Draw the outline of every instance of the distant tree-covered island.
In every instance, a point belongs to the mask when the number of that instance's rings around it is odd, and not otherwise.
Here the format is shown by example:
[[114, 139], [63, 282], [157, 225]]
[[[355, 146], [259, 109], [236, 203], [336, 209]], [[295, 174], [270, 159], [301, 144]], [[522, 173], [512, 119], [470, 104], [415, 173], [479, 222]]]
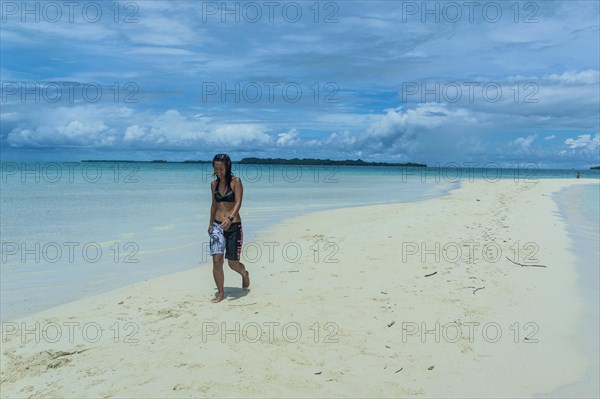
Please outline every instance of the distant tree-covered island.
[[[90, 162], [103, 162], [110, 163], [108, 162], [117, 163], [170, 163], [169, 161], [163, 160], [142, 161], [138, 160], [82, 160], [79, 162], [85, 162], [83, 163]], [[180, 162], [176, 162], [174, 163], [178, 163]]]
[[589, 168], [592, 170], [600, 170], [600, 166], [595, 166], [593, 167]]
[[[296, 158], [291, 159], [275, 158], [266, 158], [248, 157], [232, 163], [245, 164], [265, 164], [288, 165], [330, 165], [353, 166], [389, 166], [412, 167], [427, 167], [427, 164], [407, 162], [407, 163], [369, 162], [360, 159], [354, 160], [332, 160], [328, 159]], [[187, 160], [180, 162], [174, 162], [163, 160], [142, 161], [126, 160], [83, 160], [80, 162], [127, 162], [150, 163], [202, 163], [200, 164], [213, 163], [209, 160]]]
[[238, 162], [241, 164], [282, 164], [287, 165], [291, 164], [296, 165], [332, 165], [355, 166], [392, 166], [415, 167], [426, 167], [426, 164], [416, 163], [408, 162], [410, 163], [399, 163], [377, 162], [367, 162], [360, 159], [354, 160], [341, 160], [319, 159], [305, 158], [301, 159], [297, 158], [290, 159], [276, 158], [259, 158], [252, 157], [248, 158], [244, 158]]

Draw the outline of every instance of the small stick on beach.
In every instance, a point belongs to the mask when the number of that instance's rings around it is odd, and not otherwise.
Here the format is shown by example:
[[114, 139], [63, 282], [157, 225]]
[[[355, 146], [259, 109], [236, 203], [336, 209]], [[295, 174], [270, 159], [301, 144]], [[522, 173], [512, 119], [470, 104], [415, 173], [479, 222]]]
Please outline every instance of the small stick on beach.
[[77, 351], [65, 352], [67, 351], [60, 351], [52, 353], [52, 351], [44, 351], [44, 352], [49, 354], [52, 358], [53, 360], [59, 358], [59, 357], [68, 356], [81, 353], [86, 351], [90, 349], [88, 348], [89, 349], [84, 349]]
[[536, 267], [546, 267], [548, 266], [542, 265], [532, 265], [522, 264], [514, 261], [507, 257], [505, 258], [509, 260], [509, 261], [515, 264], [523, 267], [527, 266]]
[[476, 288], [473, 292], [474, 295], [478, 290], [480, 290], [486, 288], [484, 287], [478, 287], [480, 288]]
[[433, 276], [433, 275], [437, 274], [437, 270], [436, 272], [431, 273], [424, 276], [425, 277]]

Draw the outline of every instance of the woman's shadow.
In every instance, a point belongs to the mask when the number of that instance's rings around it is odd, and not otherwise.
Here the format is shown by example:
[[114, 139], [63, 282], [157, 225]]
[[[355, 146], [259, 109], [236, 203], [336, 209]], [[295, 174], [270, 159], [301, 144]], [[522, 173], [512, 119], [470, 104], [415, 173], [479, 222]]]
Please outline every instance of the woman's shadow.
[[225, 298], [223, 298], [231, 301], [232, 300], [237, 300], [244, 297], [250, 293], [250, 288], [245, 288], [233, 287], [225, 286], [224, 289]]

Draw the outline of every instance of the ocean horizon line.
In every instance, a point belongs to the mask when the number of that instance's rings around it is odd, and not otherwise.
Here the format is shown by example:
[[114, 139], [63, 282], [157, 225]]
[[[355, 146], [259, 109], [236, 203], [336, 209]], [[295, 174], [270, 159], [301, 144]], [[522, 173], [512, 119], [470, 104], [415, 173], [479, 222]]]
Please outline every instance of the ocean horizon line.
[[[258, 164], [281, 165], [332, 166], [363, 166], [396, 167], [436, 168], [455, 169], [480, 169], [488, 167], [496, 167], [502, 169], [518, 169], [523, 167], [523, 165], [538, 165], [534, 162], [528, 162], [524, 163], [512, 162], [510, 166], [501, 166], [499, 162], [491, 161], [483, 163], [468, 161], [461, 164], [455, 161], [443, 163], [437, 162], [432, 165], [424, 163], [410, 162], [402, 163], [380, 162], [372, 162], [359, 160], [338, 160], [311, 158], [305, 158], [301, 159], [295, 158], [291, 159], [275, 158], [243, 158], [238, 161], [232, 161], [232, 164], [243, 164], [247, 165]], [[212, 160], [190, 160], [178, 161], [158, 159], [154, 160], [105, 159], [85, 159], [87, 160], [72, 161], [66, 160], [62, 161], [52, 160], [23, 160], [1, 161], [2, 164], [15, 163], [55, 163], [59, 162], [78, 163], [133, 163], [156, 164], [212, 164]], [[539, 170], [600, 170], [600, 166], [585, 166], [577, 167], [573, 166], [568, 168], [562, 167], [538, 167]]]

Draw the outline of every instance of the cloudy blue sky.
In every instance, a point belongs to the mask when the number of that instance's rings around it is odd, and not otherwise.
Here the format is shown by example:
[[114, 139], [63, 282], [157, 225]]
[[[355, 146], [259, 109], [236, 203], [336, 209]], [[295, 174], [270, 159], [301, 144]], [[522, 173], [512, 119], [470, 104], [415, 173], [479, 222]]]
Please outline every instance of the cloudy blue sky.
[[587, 167], [600, 164], [599, 1], [505, 1], [450, 2], [374, 1], [218, 2], [206, 1], [38, 2], [2, 1], [1, 46], [1, 153], [3, 160], [164, 159], [175, 161], [212, 158], [213, 153], [229, 152], [235, 160], [246, 156], [273, 157], [301, 157], [400, 162], [409, 161], [429, 163], [496, 162], [506, 165], [534, 162], [541, 167]]

